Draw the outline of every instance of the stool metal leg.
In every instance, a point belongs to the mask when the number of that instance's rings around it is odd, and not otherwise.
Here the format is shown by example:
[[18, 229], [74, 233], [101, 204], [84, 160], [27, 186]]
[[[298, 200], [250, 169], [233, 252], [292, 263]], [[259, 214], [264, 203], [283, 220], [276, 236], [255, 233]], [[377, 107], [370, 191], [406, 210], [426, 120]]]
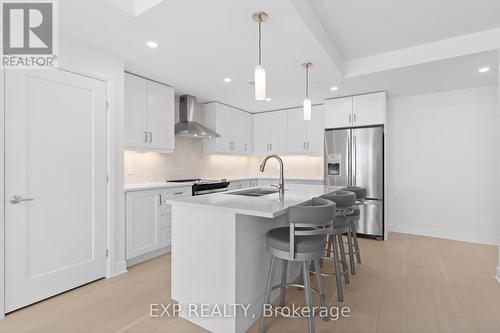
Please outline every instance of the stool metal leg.
[[339, 260], [339, 252], [337, 247], [338, 241], [337, 239], [338, 235], [333, 235], [333, 239], [332, 243], [334, 260], [335, 267], [336, 283], [337, 287], [338, 299], [341, 303], [344, 299], [342, 282], [340, 274], [341, 274], [341, 264]]
[[272, 281], [273, 269], [275, 257], [273, 256], [272, 255], [271, 259], [268, 276], [266, 290], [264, 302], [262, 310], [262, 315], [260, 319], [260, 323], [259, 332], [262, 333], [264, 332], [264, 305], [266, 304], [270, 304], [271, 288]]
[[[318, 259], [316, 259], [315, 261], [314, 259], [314, 264], [316, 275], [319, 292], [320, 298], [320, 303], [322, 308], [326, 308], [326, 304], [324, 287], [323, 285], [321, 273], [321, 269], [320, 264]], [[323, 320], [328, 321], [329, 319], [328, 310], [325, 317], [324, 315]]]
[[357, 262], [360, 263], [361, 263], [360, 249], [357, 237], [356, 222], [357, 221], [353, 221], [351, 222], [352, 228], [353, 238], [355, 250], [355, 253], [357, 258]]
[[308, 323], [309, 333], [314, 333], [315, 331], [314, 313], [313, 313], [311, 292], [310, 279], [309, 271], [308, 266], [308, 261], [304, 261], [302, 262], [303, 270], [304, 287], [305, 295], [306, 305], [309, 310]]
[[349, 232], [347, 233], [348, 245], [348, 250], [350, 263], [351, 269], [351, 274], [355, 275], [356, 271], [355, 270], [355, 265], [354, 256], [353, 245], [352, 226], [351, 222], [350, 224], [349, 222]]
[[326, 257], [330, 257], [331, 255], [331, 249], [332, 235], [328, 235], [327, 238], [327, 248]]
[[285, 306], [285, 295], [286, 291], [287, 273], [288, 261], [284, 259], [282, 259], [282, 266], [281, 279], [280, 298], [280, 306]]
[[340, 252], [340, 257], [343, 269], [342, 272], [344, 275], [344, 279], [346, 284], [350, 284], [350, 281], [348, 267], [345, 250], [344, 244], [343, 237], [342, 235], [338, 235], [338, 241]]

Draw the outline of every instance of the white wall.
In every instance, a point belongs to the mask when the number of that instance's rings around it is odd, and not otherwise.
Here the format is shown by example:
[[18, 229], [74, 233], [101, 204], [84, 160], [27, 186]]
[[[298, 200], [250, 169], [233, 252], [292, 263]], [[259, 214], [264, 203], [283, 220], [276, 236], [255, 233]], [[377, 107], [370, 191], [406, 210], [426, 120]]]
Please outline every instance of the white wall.
[[107, 92], [110, 108], [108, 112], [110, 157], [108, 162], [110, 175], [109, 197], [111, 210], [107, 213], [112, 225], [108, 230], [114, 244], [108, 244], [111, 249], [111, 264], [108, 270], [109, 275], [118, 274], [126, 270], [125, 251], [125, 229], [123, 179], [123, 144], [124, 76], [124, 64], [123, 60], [112, 55], [102, 52], [84, 44], [77, 42], [72, 38], [61, 35], [59, 41], [59, 67], [84, 74], [107, 81]]
[[[499, 62], [498, 74], [499, 78], [498, 79], [499, 84], [498, 89], [498, 108], [499, 120], [500, 118], [500, 51], [498, 51], [498, 64]], [[496, 278], [499, 283], [500, 283], [500, 229], [499, 231], [499, 239], [498, 246], [499, 244], [498, 253], [498, 257], [499, 263], [496, 270]], [[500, 149], [498, 150], [499, 158], [498, 162], [500, 165]], [[500, 129], [500, 120], [497, 124], [497, 125]], [[498, 187], [500, 190], [500, 182], [499, 180]], [[500, 205], [500, 201], [496, 204]], [[500, 181], [500, 177], [499, 175], [499, 179]], [[500, 174], [500, 169], [499, 172]]]
[[402, 232], [491, 244], [498, 244], [500, 231], [498, 226], [499, 210], [499, 203], [498, 122], [499, 118], [498, 105], [499, 91], [497, 86], [484, 87], [392, 99], [389, 103], [388, 124], [390, 131], [387, 143], [387, 223], [390, 231]]

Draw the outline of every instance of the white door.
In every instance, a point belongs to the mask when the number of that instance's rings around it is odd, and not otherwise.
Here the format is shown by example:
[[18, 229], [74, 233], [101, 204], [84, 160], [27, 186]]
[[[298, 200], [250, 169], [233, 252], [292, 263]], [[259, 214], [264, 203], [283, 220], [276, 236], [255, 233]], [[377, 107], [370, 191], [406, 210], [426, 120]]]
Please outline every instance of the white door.
[[369, 94], [357, 96], [353, 96], [353, 125], [358, 126], [379, 125], [385, 123], [386, 105], [386, 92], [381, 92], [379, 93]]
[[125, 74], [125, 82], [124, 86], [125, 94], [125, 99], [124, 103], [125, 109], [125, 117], [124, 121], [125, 129], [125, 146], [129, 148], [141, 148], [148, 147], [149, 145], [147, 114], [147, 81], [134, 75], [129, 74]]
[[106, 270], [106, 145], [106, 83], [60, 70], [5, 70], [5, 191], [6, 195], [5, 216], [5, 304], [8, 312], [105, 276]]
[[148, 191], [140, 191], [127, 193], [126, 213], [127, 229], [127, 260], [155, 250], [161, 248], [161, 238], [160, 234], [161, 228], [161, 191], [153, 190]]
[[264, 155], [269, 153], [270, 149], [270, 143], [269, 112], [264, 113], [253, 114], [253, 151], [255, 155]]
[[325, 128], [329, 129], [334, 128], [351, 127], [353, 122], [352, 121], [352, 115], [353, 101], [352, 97], [341, 98], [328, 100], [324, 100], [325, 120]]
[[174, 90], [170, 87], [150, 81], [147, 81], [147, 103], [148, 125], [150, 144], [153, 149], [166, 152], [174, 150]]

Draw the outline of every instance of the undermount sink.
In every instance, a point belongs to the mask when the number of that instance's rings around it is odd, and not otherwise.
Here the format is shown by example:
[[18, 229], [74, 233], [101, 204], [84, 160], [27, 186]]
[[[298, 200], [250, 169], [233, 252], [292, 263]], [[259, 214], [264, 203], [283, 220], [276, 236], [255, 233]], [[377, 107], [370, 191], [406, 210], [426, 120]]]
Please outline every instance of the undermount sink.
[[270, 194], [276, 193], [280, 190], [277, 189], [269, 188], [252, 188], [254, 189], [241, 190], [239, 191], [229, 192], [226, 194], [236, 195], [249, 196], [254, 197], [258, 197]]

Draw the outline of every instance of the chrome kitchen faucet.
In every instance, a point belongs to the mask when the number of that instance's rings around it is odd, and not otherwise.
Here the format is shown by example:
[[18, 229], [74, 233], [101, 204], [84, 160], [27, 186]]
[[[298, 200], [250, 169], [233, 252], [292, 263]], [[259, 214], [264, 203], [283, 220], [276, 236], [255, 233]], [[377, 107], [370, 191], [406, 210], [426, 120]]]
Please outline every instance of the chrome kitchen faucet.
[[283, 195], [285, 190], [284, 181], [284, 165], [282, 160], [278, 155], [274, 154], [269, 154], [271, 155], [266, 156], [263, 161], [259, 168], [260, 172], [264, 172], [266, 164], [268, 160], [268, 159], [273, 158], [277, 159], [279, 163], [280, 169], [279, 181], [279, 185], [277, 186], [281, 195]]

